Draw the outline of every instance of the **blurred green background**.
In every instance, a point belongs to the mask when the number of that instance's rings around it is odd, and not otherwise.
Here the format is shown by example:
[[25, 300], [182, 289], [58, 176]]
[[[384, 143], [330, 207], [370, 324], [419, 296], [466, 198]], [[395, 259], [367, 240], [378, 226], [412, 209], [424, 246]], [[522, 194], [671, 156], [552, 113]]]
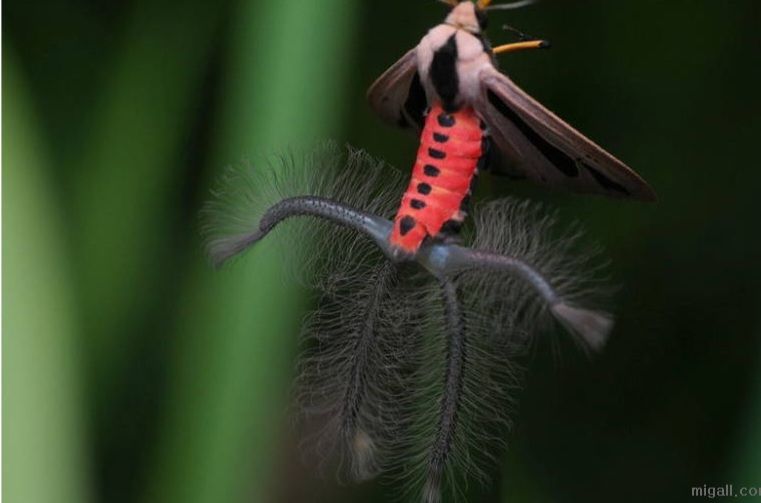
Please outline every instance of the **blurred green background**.
[[[229, 163], [330, 137], [359, 146], [407, 171], [416, 149], [415, 139], [381, 125], [363, 101], [370, 82], [444, 16], [447, 8], [430, 0], [175, 1], [15, 0], [3, 4], [3, 495], [8, 503], [65, 502], [299, 502], [386, 501], [394, 490], [376, 482], [348, 488], [317, 478], [313, 468], [302, 464], [287, 414], [300, 320], [309, 306], [303, 291], [283, 280], [277, 250], [267, 242], [229, 269], [214, 273], [204, 260], [197, 216], [214, 179]], [[761, 487], [761, 239], [758, 205], [761, 183], [757, 145], [761, 131], [759, 60], [761, 13], [758, 1], [672, 0], [547, 0], [537, 7], [492, 15], [490, 35], [495, 44], [509, 40], [503, 22], [553, 42], [553, 50], [502, 57], [502, 68], [528, 91], [637, 169], [658, 190], [659, 203], [647, 205], [565, 195], [482, 178], [480, 195], [520, 193], [561, 208], [564, 218], [583, 220], [591, 236], [605, 244], [620, 291], [616, 299], [618, 325], [605, 352], [589, 362], [568, 346], [559, 365], [546, 343], [528, 361], [529, 373], [507, 454], [494, 484], [477, 497], [488, 502], [690, 501], [691, 486], [727, 484]]]

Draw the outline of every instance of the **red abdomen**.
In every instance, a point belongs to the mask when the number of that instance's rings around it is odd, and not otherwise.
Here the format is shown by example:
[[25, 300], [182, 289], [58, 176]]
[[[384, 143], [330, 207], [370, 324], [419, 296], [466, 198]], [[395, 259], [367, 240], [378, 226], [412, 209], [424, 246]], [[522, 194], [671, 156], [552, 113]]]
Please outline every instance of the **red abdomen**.
[[438, 103], [428, 113], [421, 136], [421, 140], [410, 183], [404, 195], [395, 219], [394, 226], [390, 239], [392, 245], [405, 252], [415, 253], [427, 236], [435, 237], [449, 230], [457, 230], [466, 216], [464, 206], [470, 194], [471, 184], [478, 170], [478, 164], [483, 154], [483, 132], [480, 120], [470, 108], [451, 113], [445, 112]]

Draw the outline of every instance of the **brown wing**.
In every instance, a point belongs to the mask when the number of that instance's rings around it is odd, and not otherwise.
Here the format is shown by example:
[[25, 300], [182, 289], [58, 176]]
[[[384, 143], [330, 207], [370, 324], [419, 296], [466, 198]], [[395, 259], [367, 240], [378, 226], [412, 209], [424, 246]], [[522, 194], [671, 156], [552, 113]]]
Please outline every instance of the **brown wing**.
[[539, 183], [583, 193], [589, 193], [651, 201], [655, 199], [655, 192], [641, 177], [619, 160], [604, 150], [529, 96], [495, 67], [482, 69], [480, 77], [482, 92], [474, 107], [488, 126], [497, 151], [496, 172], [530, 179]]
[[422, 129], [425, 111], [427, 107], [427, 100], [417, 70], [417, 48], [409, 51], [374, 82], [368, 91], [368, 98], [373, 109], [382, 119], [391, 124], [405, 128], [411, 127], [417, 129]]

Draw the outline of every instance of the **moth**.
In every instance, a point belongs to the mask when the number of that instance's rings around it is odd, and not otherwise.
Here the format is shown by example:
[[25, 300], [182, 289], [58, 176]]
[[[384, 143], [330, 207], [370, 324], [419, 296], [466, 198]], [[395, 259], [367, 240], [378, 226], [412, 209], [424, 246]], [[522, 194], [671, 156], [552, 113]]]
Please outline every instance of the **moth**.
[[[453, 7], [444, 22], [432, 28], [418, 44], [388, 69], [368, 90], [370, 105], [386, 122], [421, 133], [421, 146], [413, 173], [413, 178], [397, 218], [397, 225], [391, 239], [403, 251], [414, 252], [425, 237], [441, 235], [462, 222], [466, 211], [460, 207], [469, 195], [468, 184], [483, 166], [492, 172], [576, 192], [647, 201], [655, 200], [655, 192], [637, 173], [539, 103], [497, 69], [495, 55], [548, 46], [545, 41], [524, 41], [492, 48], [484, 33], [488, 10], [523, 6], [526, 2], [490, 6], [491, 0], [466, 1], [446, 0]], [[435, 205], [440, 215], [421, 214], [417, 207]], [[437, 192], [451, 196], [452, 201], [443, 201], [435, 196]], [[442, 175], [443, 170], [447, 176], [442, 184], [429, 175]], [[432, 200], [423, 198], [433, 192]]]
[[494, 433], [508, 427], [511, 396], [521, 371], [515, 361], [551, 319], [563, 326], [584, 350], [600, 350], [614, 321], [594, 298], [603, 292], [596, 286], [595, 256], [577, 252], [572, 228], [557, 229], [545, 210], [509, 198], [482, 206], [474, 217], [474, 232], [459, 241], [456, 234], [466, 216], [471, 189], [481, 169], [582, 192], [651, 201], [655, 193], [637, 174], [532, 99], [496, 69], [494, 55], [546, 45], [541, 41], [525, 41], [492, 48], [483, 35], [487, 9], [520, 6], [527, 2], [490, 6], [488, 1], [450, 1], [452, 12], [369, 89], [372, 107], [387, 121], [419, 132], [420, 146], [406, 191], [397, 204], [404, 181], [364, 153], [350, 149], [344, 156], [332, 145], [302, 156], [284, 155], [273, 173], [254, 169], [227, 177], [206, 210], [209, 254], [217, 266], [251, 248], [286, 221], [308, 216], [289, 251], [302, 252], [321, 298], [318, 307], [303, 327], [308, 350], [300, 368], [299, 404], [303, 415], [318, 424], [313, 450], [320, 460], [334, 459], [340, 474], [354, 480], [366, 480], [382, 474], [403, 478], [423, 502], [434, 503], [462, 491], [463, 481], [486, 480], [503, 448], [504, 439]]

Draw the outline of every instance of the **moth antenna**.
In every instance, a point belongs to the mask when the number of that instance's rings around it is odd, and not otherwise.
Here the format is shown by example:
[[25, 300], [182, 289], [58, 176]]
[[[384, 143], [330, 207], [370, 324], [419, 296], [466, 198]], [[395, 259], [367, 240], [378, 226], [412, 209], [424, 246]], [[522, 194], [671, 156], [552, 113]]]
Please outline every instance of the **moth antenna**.
[[452, 7], [456, 6], [459, 2], [459, 0], [436, 0], [440, 3], [442, 3], [448, 5]]
[[551, 45], [549, 41], [543, 40], [533, 40], [531, 41], [525, 41], [501, 45], [493, 48], [492, 51], [494, 55], [516, 52], [529, 49], [540, 49], [549, 48]]
[[512, 10], [522, 8], [537, 3], [538, 0], [523, 0], [515, 2], [504, 4], [491, 4], [491, 0], [480, 0], [478, 3], [479, 8], [486, 11], [501, 10]]
[[520, 41], [524, 41], [534, 39], [535, 37], [530, 36], [523, 32], [507, 24], [503, 24], [502, 27], [503, 30], [516, 34], [519, 37]]

